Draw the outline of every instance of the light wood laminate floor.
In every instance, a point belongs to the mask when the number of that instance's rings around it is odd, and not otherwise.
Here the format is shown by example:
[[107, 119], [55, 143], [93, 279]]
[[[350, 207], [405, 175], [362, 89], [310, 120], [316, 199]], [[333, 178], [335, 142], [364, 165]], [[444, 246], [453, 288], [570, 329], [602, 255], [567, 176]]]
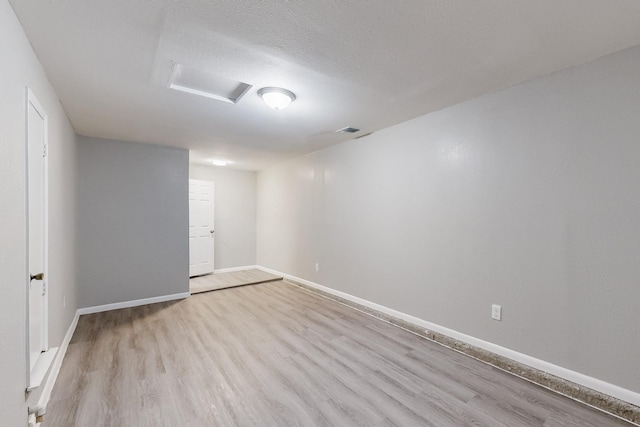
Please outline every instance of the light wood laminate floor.
[[195, 295], [185, 300], [82, 316], [65, 358], [47, 410], [43, 427], [102, 426], [421, 426], [620, 426], [631, 425], [379, 320], [281, 281]]
[[272, 281], [283, 280], [282, 276], [277, 276], [267, 272], [257, 269], [250, 269], [233, 272], [218, 273], [194, 277], [189, 280], [190, 294], [205, 292], [239, 286], [262, 283]]

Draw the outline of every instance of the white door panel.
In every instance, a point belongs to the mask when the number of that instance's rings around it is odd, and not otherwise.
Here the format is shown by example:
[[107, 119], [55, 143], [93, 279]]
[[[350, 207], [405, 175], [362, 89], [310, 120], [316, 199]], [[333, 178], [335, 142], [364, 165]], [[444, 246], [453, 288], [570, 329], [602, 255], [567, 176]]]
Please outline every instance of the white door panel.
[[189, 180], [189, 239], [190, 261], [190, 277], [211, 273], [214, 271], [214, 182], [195, 180]]
[[26, 141], [27, 163], [28, 257], [27, 262], [29, 275], [28, 279], [27, 320], [28, 327], [27, 354], [29, 366], [28, 388], [31, 384], [30, 374], [43, 351], [47, 351], [47, 306], [46, 285], [47, 278], [46, 223], [46, 144], [47, 120], [44, 111], [31, 92], [27, 90], [27, 109], [26, 114], [27, 128]]

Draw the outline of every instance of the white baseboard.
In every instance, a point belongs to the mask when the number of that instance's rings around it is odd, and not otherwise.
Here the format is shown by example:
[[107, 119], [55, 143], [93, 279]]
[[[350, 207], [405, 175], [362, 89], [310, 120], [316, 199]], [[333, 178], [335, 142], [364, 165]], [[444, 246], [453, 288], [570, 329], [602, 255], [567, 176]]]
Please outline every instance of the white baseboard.
[[[61, 368], [63, 360], [78, 323], [79, 315], [79, 310], [77, 310], [67, 331], [52, 363], [49, 374], [44, 384], [43, 390], [37, 404], [36, 408], [30, 408], [29, 412], [40, 412], [44, 407], [45, 411], [50, 398], [51, 394]], [[33, 421], [35, 426], [35, 415]]]
[[240, 271], [248, 270], [252, 269], [256, 269], [259, 267], [255, 265], [250, 265], [248, 266], [233, 267], [229, 268], [219, 269], [214, 270], [214, 274], [224, 273]]
[[49, 347], [48, 350], [40, 353], [30, 373], [29, 380], [29, 384], [26, 391], [29, 392], [40, 387], [51, 367], [59, 349], [58, 347]]
[[597, 391], [640, 407], [640, 393], [635, 392], [601, 380], [548, 362], [495, 344], [424, 320], [346, 293], [294, 276], [261, 266], [256, 266], [260, 270], [292, 280], [388, 315], [392, 316], [421, 327], [447, 336], [523, 364]]
[[82, 308], [78, 309], [79, 316], [80, 315], [90, 314], [119, 309], [134, 307], [143, 305], [176, 300], [188, 298], [192, 295], [188, 292], [174, 294], [161, 296], [128, 301], [121, 302], [102, 305]]

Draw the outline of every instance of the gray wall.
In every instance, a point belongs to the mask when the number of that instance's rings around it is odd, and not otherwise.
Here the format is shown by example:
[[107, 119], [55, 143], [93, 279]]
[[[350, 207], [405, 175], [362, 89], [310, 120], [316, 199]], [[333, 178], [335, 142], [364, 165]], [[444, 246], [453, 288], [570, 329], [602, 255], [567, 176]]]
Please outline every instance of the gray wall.
[[[49, 116], [49, 242], [49, 345], [59, 347], [76, 311], [75, 244], [75, 158], [76, 142], [73, 130], [9, 3], [5, 0], [0, 0], [0, 27], [2, 31], [0, 46], [3, 64], [0, 81], [0, 234], [0, 286], [2, 294], [0, 306], [0, 424], [4, 426], [25, 426], [27, 418], [27, 405], [35, 405], [42, 390], [35, 390], [25, 399], [26, 374], [27, 366], [25, 354], [26, 264], [25, 213], [25, 86], [31, 89]], [[62, 306], [66, 296], [66, 307]]]
[[80, 136], [78, 144], [78, 264], [79, 306], [86, 307], [179, 293], [188, 292], [188, 151], [180, 149], [120, 141], [99, 139]]
[[215, 198], [214, 202], [215, 220], [215, 231], [214, 265], [216, 270], [227, 268], [256, 265], [256, 194], [257, 172], [235, 170], [212, 166], [190, 165], [189, 173], [190, 178], [215, 182]]
[[[258, 264], [325, 285], [458, 331], [632, 390], [640, 393], [640, 369], [630, 369], [639, 363], [640, 241], [640, 48], [635, 48], [442, 110], [258, 173]], [[491, 302], [503, 305], [503, 322], [490, 320]], [[315, 263], [320, 262], [320, 273], [315, 273]]]

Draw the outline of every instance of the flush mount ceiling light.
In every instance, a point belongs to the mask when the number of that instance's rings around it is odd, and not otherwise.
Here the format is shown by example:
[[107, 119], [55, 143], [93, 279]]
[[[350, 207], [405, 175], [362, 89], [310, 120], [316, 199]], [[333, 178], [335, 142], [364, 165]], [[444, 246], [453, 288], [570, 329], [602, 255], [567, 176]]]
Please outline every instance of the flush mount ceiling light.
[[282, 88], [272, 87], [266, 87], [258, 90], [258, 94], [268, 106], [272, 108], [277, 110], [281, 110], [287, 107], [290, 103], [296, 99], [296, 97], [294, 93], [288, 90]]
[[218, 159], [214, 159], [210, 161], [212, 162], [211, 163], [216, 166], [225, 166], [229, 164], [230, 163], [228, 160]]

